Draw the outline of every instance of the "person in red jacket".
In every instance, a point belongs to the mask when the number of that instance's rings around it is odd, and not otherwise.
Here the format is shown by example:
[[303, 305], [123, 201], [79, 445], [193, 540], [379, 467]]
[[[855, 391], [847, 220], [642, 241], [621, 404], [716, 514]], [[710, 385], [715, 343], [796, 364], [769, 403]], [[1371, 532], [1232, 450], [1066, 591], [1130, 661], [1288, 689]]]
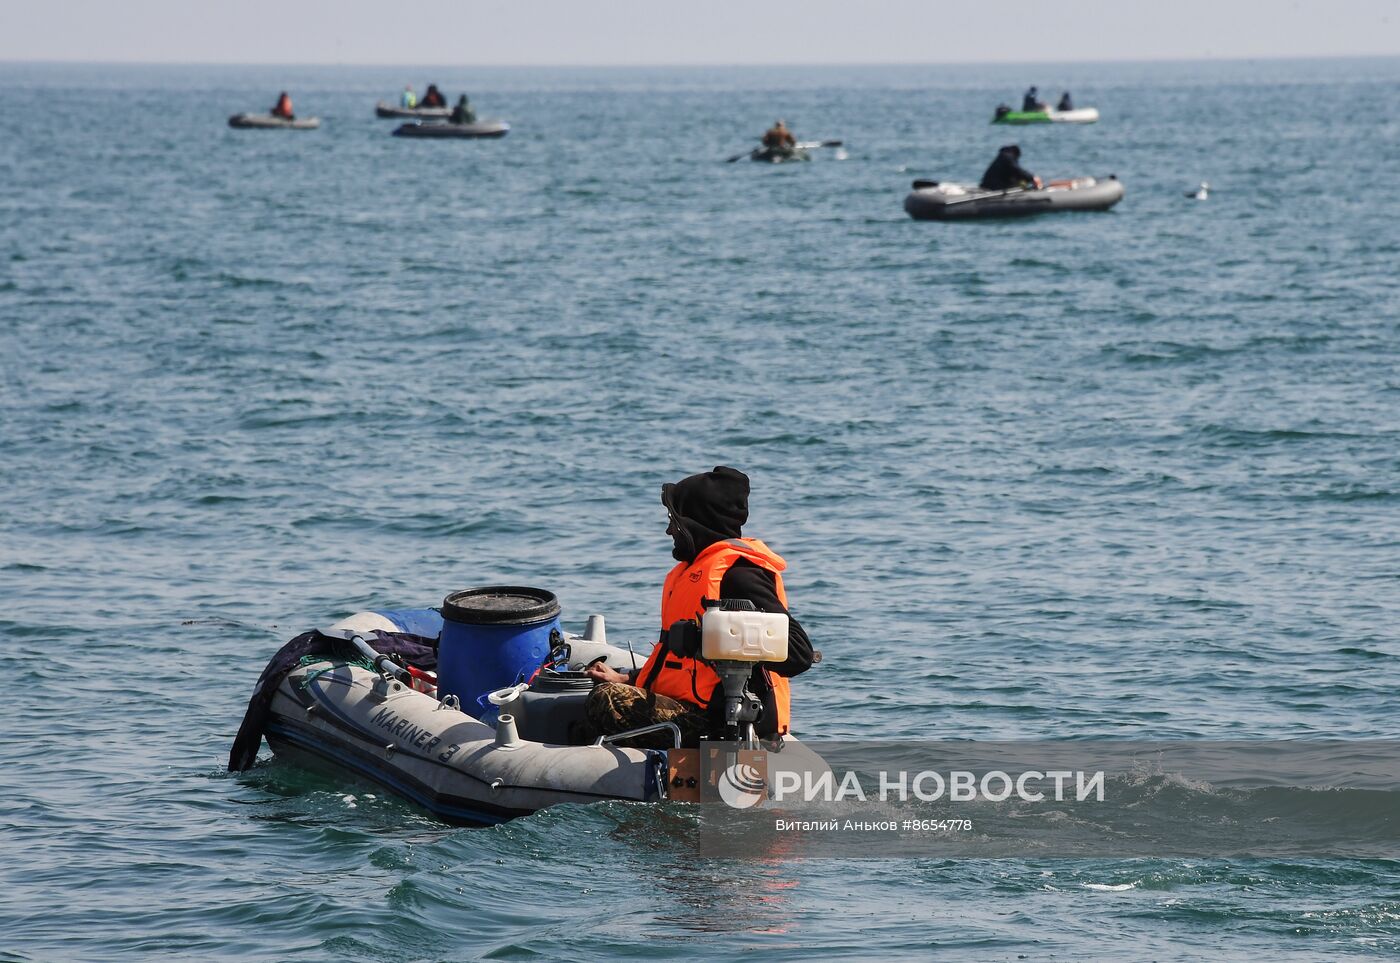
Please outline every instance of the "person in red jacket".
[[280, 117], [289, 120], [293, 120], [294, 116], [291, 98], [287, 92], [283, 91], [279, 95], [277, 102], [271, 113], [274, 117]]
[[[764, 612], [789, 614], [789, 654], [786, 662], [755, 665], [748, 687], [763, 701], [763, 713], [754, 727], [759, 735], [771, 738], [788, 732], [792, 721], [788, 680], [806, 671], [813, 664], [813, 649], [805, 630], [789, 613], [781, 574], [787, 563], [758, 539], [742, 537], [742, 527], [748, 516], [749, 478], [737, 469], [722, 466], [662, 487], [662, 502], [667, 510], [676, 563], [663, 586], [661, 620], [663, 632], [677, 621], [700, 618], [705, 599], [746, 599]], [[693, 746], [722, 727], [723, 700], [717, 697], [718, 677], [704, 662], [671, 654], [659, 641], [642, 669], [623, 674], [600, 663], [586, 670], [598, 683], [584, 706], [588, 723], [597, 733], [614, 734], [661, 722], [674, 722], [681, 728], [684, 744]], [[671, 745], [668, 733], [638, 738], [637, 744], [662, 748]]]

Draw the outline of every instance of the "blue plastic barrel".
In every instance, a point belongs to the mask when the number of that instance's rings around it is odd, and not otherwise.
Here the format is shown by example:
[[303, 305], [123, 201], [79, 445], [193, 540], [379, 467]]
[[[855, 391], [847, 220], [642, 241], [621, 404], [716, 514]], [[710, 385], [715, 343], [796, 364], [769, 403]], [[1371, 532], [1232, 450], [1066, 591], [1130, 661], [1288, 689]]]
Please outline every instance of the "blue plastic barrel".
[[561, 608], [556, 595], [545, 590], [518, 586], [490, 586], [453, 593], [445, 598], [442, 609], [443, 624], [438, 653], [438, 696], [456, 695], [463, 711], [480, 719], [495, 709], [485, 698], [491, 692], [530, 678], [543, 663], [551, 650], [551, 636], [559, 630]]

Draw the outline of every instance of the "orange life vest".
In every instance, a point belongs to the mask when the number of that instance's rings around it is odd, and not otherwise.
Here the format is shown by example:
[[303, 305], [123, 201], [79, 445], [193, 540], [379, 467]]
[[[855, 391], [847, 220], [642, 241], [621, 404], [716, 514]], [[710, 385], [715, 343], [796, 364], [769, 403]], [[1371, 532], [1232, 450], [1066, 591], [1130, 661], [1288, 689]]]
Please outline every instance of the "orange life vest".
[[[679, 562], [667, 576], [663, 588], [661, 619], [663, 631], [675, 622], [702, 618], [705, 599], [720, 600], [723, 576], [737, 560], [745, 559], [773, 574], [777, 598], [786, 609], [787, 600], [780, 572], [786, 569], [786, 562], [757, 538], [726, 539], [707, 546], [692, 563]], [[663, 644], [658, 643], [640, 672], [637, 683], [650, 691], [705, 708], [720, 682], [718, 675], [700, 660], [681, 657], [667, 652]], [[765, 677], [772, 689], [777, 710], [777, 731], [785, 735], [790, 729], [790, 680], [764, 668]]]

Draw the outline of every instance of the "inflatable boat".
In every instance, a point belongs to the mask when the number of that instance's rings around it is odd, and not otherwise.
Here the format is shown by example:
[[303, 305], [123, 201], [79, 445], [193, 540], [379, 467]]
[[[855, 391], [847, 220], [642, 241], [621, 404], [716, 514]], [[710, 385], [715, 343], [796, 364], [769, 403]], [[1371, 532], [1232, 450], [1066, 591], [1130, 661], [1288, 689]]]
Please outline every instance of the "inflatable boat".
[[1070, 123], [1081, 124], [1094, 123], [1099, 120], [1099, 112], [1095, 107], [1081, 108], [1065, 111], [1059, 111], [1047, 106], [1044, 110], [1034, 111], [998, 111], [994, 117], [992, 123], [1019, 125], [1045, 123]]
[[466, 124], [440, 123], [423, 123], [415, 122], [403, 124], [393, 131], [393, 136], [443, 139], [458, 138], [472, 139], [479, 138], [497, 138], [505, 136], [510, 131], [510, 126], [507, 122], [492, 119]]
[[804, 144], [793, 147], [763, 147], [757, 148], [750, 152], [749, 159], [756, 162], [769, 163], [803, 162], [811, 160], [811, 152]]
[[1085, 177], [1051, 182], [1041, 189], [1023, 188], [995, 191], [976, 186], [920, 180], [913, 181], [913, 189], [904, 202], [904, 210], [915, 220], [945, 220], [1018, 216], [1061, 211], [1105, 211], [1124, 197], [1124, 188], [1114, 174], [1104, 178]]
[[[599, 659], [621, 672], [642, 667], [645, 655], [607, 643], [602, 616], [591, 616], [582, 637], [561, 631], [557, 599], [540, 589], [492, 586], [449, 595], [442, 608], [361, 612], [324, 629], [301, 634], [283, 646], [261, 675], [228, 761], [233, 772], [252, 767], [264, 736], [277, 757], [348, 781], [372, 783], [453, 824], [492, 824], [560, 804], [618, 800], [642, 802], [689, 801], [696, 789], [694, 750], [680, 749], [681, 731], [671, 722], [599, 738], [588, 731], [583, 708], [594, 682], [582, 670]], [[761, 744], [767, 758], [782, 758], [775, 768], [820, 771], [826, 764], [789, 735]], [[640, 748], [625, 744], [643, 741], [669, 748]], [[752, 663], [725, 663], [752, 669]]]
[[229, 117], [228, 124], [231, 128], [242, 129], [283, 129], [306, 130], [319, 128], [321, 122], [317, 117], [288, 119], [268, 114], [258, 114], [240, 113]]
[[734, 163], [746, 157], [753, 161], [771, 164], [808, 161], [812, 159], [812, 151], [822, 148], [837, 148], [836, 159], [841, 160], [847, 159], [842, 140], [832, 139], [817, 141], [801, 141], [789, 146], [772, 147], [761, 146], [748, 151], [735, 154], [726, 159], [725, 163]]
[[376, 104], [376, 116], [380, 118], [446, 119], [452, 112], [452, 107], [419, 107], [409, 108], [397, 107], [381, 101]]

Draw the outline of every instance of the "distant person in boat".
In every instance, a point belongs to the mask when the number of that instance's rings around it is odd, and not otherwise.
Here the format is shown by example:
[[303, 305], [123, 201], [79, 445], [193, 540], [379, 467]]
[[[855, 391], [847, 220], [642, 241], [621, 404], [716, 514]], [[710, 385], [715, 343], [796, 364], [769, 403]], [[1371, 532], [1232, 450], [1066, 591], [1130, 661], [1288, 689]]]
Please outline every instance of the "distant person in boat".
[[1000, 120], [1010, 113], [1011, 113], [1011, 107], [1003, 103], [998, 105], [995, 109], [994, 119]]
[[[758, 539], [741, 537], [741, 529], [748, 517], [749, 478], [737, 469], [722, 466], [662, 487], [662, 503], [666, 508], [676, 564], [665, 579], [660, 616], [663, 630], [678, 622], [701, 618], [704, 599], [749, 599], [760, 611], [788, 614], [781, 574], [787, 563]], [[701, 737], [722, 731], [723, 698], [717, 675], [703, 662], [669, 653], [663, 642], [658, 642], [642, 669], [623, 674], [600, 663], [585, 670], [597, 683], [584, 708], [592, 735], [618, 733], [663, 722], [674, 722], [681, 730], [685, 745], [695, 746]], [[789, 679], [806, 671], [813, 663], [813, 648], [802, 626], [789, 615], [789, 656], [785, 662], [756, 664], [748, 687], [763, 703], [762, 715], [754, 727], [760, 736], [771, 737], [788, 732], [790, 721]], [[638, 737], [637, 744], [662, 748], [672, 745], [669, 732]]]
[[780, 119], [763, 135], [762, 143], [764, 148], [773, 149], [788, 149], [795, 148], [796, 144], [795, 138], [786, 126], [784, 121]]
[[980, 184], [983, 189], [994, 190], [1005, 190], [1033, 185], [1038, 189], [1042, 187], [1042, 180], [1020, 166], [1021, 149], [1016, 145], [1007, 145], [1000, 148], [998, 155], [985, 171]]
[[476, 122], [476, 116], [469, 105], [467, 96], [462, 94], [453, 109], [449, 119], [452, 124], [471, 124]]
[[419, 106], [427, 108], [439, 108], [447, 106], [445, 98], [435, 84], [429, 84], [421, 101]]
[[406, 85], [401, 96], [401, 107], [404, 109], [414, 109], [417, 105], [417, 97], [412, 85]]
[[294, 119], [292, 100], [287, 92], [283, 91], [279, 95], [276, 105], [272, 108], [271, 112], [272, 116], [290, 120]]
[[1023, 96], [1022, 112], [1037, 112], [1043, 110], [1045, 105], [1039, 101], [1037, 87], [1031, 86]]
[[1068, 112], [1074, 110], [1070, 92], [1065, 90], [1055, 109], [1059, 112]]

